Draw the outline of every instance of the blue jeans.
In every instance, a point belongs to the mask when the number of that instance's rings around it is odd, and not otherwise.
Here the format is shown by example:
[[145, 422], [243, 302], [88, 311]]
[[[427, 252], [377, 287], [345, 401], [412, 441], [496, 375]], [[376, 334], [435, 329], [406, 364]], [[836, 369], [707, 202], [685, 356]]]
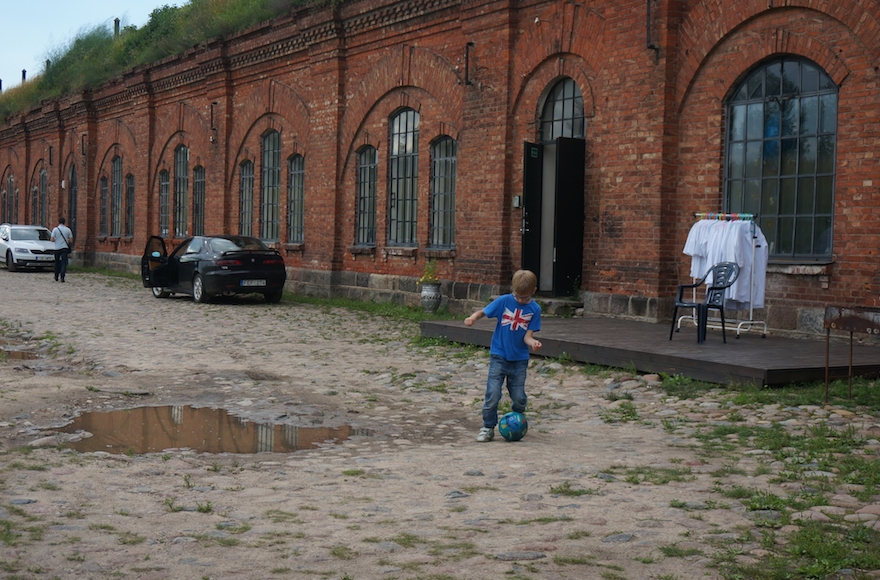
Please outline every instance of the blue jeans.
[[54, 267], [55, 279], [63, 279], [65, 278], [68, 261], [68, 257], [70, 253], [70, 249], [66, 249], [55, 250], [55, 258]]
[[483, 427], [493, 428], [498, 422], [498, 405], [502, 397], [502, 388], [506, 379], [508, 392], [511, 398], [513, 411], [521, 413], [525, 411], [527, 400], [525, 389], [525, 382], [529, 360], [515, 361], [510, 361], [498, 355], [491, 355], [486, 389], [485, 400], [482, 410]]

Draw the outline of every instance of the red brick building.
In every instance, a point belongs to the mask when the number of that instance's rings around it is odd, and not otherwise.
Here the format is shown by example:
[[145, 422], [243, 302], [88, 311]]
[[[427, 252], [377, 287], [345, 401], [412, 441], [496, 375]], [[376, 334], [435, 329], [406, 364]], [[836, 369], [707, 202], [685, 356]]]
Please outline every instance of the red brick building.
[[450, 306], [462, 308], [483, 302], [506, 286], [513, 271], [524, 266], [538, 271], [544, 295], [582, 295], [588, 311], [654, 319], [668, 318], [676, 284], [689, 278], [690, 258], [681, 253], [696, 212], [753, 212], [770, 245], [765, 308], [757, 314], [774, 329], [820, 333], [824, 305], [876, 306], [880, 294], [877, 145], [880, 134], [880, 4], [871, 0], [596, 0], [591, 2], [472, 0], [355, 0], [334, 11], [301, 11], [131, 71], [90, 93], [69, 96], [8, 119], [0, 130], [0, 220], [52, 225], [60, 212], [73, 223], [78, 255], [89, 263], [135, 265], [150, 234], [177, 240], [202, 232], [251, 232], [283, 249], [294, 291], [416, 302], [417, 281], [427, 259], [437, 259]]

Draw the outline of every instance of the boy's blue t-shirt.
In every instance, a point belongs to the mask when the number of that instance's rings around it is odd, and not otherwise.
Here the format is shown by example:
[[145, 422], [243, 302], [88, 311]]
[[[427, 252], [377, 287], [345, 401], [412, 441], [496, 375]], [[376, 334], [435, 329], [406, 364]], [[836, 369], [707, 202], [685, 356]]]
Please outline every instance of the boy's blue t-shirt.
[[486, 317], [497, 319], [495, 330], [493, 334], [490, 350], [490, 354], [499, 355], [510, 361], [528, 360], [530, 356], [529, 348], [523, 341], [528, 330], [539, 331], [541, 323], [541, 307], [533, 300], [526, 304], [522, 304], [516, 300], [512, 294], [506, 294], [492, 301], [484, 310]]

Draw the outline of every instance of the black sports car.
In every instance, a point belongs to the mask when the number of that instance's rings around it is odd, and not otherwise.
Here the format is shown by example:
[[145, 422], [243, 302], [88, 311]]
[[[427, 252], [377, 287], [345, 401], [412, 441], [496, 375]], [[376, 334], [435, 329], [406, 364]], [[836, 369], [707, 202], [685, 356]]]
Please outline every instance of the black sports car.
[[191, 295], [196, 302], [209, 302], [215, 295], [228, 294], [262, 293], [268, 303], [280, 302], [286, 277], [286, 272], [283, 258], [279, 252], [266, 246], [261, 240], [252, 237], [233, 235], [197, 236], [186, 239], [168, 256], [164, 239], [154, 235], [148, 240], [142, 259], [142, 278], [144, 286], [151, 288], [155, 297], [164, 298], [174, 293]]

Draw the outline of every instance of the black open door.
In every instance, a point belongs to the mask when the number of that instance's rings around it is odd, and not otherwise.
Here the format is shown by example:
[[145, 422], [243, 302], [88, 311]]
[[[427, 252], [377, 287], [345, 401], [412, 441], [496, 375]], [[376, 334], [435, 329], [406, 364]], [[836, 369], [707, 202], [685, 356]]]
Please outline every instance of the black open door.
[[556, 141], [556, 189], [554, 250], [555, 262], [553, 274], [553, 282], [554, 294], [558, 296], [572, 296], [579, 290], [583, 269], [584, 207], [584, 182], [585, 140], [559, 137]]
[[583, 267], [585, 140], [570, 138], [558, 138], [552, 142], [544, 144], [525, 143], [523, 187], [522, 268], [533, 271], [538, 277], [538, 291], [544, 295], [561, 296], [572, 296], [579, 290]]
[[524, 164], [522, 214], [522, 268], [539, 274], [541, 270], [541, 236], [543, 161], [543, 145], [525, 142], [524, 153]]
[[171, 285], [170, 276], [170, 270], [168, 266], [167, 250], [164, 239], [158, 236], [151, 236], [146, 244], [141, 263], [142, 280], [144, 287], [166, 287]]

